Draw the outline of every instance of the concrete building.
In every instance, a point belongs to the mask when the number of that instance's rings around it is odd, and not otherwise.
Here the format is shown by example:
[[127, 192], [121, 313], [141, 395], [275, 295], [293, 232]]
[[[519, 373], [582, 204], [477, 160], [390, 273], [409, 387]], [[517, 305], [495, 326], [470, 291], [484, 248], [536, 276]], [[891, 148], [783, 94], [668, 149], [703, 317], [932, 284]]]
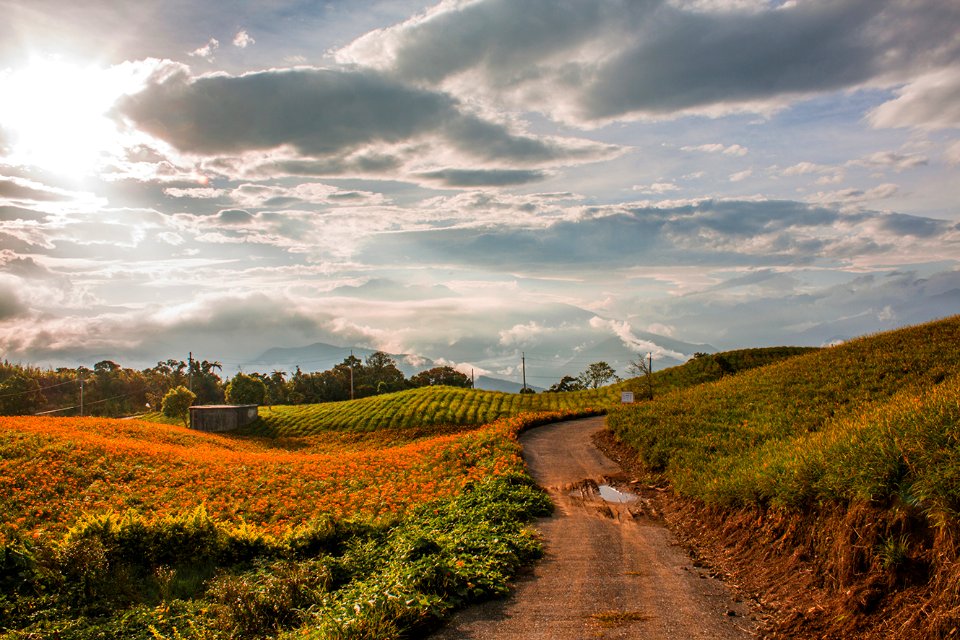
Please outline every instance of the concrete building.
[[190, 407], [190, 425], [192, 429], [210, 432], [220, 432], [231, 431], [248, 424], [259, 418], [258, 405], [202, 405]]

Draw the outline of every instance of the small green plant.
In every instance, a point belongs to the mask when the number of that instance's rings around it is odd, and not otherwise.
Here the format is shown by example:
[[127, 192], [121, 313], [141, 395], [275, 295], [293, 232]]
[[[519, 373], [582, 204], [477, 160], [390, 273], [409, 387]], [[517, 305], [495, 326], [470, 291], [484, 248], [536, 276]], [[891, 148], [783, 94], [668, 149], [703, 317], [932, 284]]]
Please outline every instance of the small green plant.
[[877, 550], [877, 557], [883, 569], [890, 572], [895, 572], [903, 568], [907, 563], [909, 559], [909, 538], [905, 535], [892, 536], [882, 540]]

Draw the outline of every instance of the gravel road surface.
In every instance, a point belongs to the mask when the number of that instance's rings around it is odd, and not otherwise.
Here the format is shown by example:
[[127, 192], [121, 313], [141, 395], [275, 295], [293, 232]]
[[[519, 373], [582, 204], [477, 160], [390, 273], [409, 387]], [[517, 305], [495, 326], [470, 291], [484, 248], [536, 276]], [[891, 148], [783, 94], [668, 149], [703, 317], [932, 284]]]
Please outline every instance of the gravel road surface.
[[603, 417], [546, 425], [521, 435], [525, 458], [534, 479], [549, 492], [557, 508], [553, 516], [536, 521], [545, 541], [546, 555], [529, 574], [519, 579], [510, 597], [465, 609], [431, 637], [435, 640], [497, 640], [524, 639], [577, 640], [590, 638], [693, 639], [722, 640], [753, 637], [754, 626], [747, 606], [734, 600], [723, 584], [695, 565], [661, 522], [652, 516], [648, 502], [630, 494], [631, 486], [619, 467], [594, 446], [590, 436], [604, 427]]

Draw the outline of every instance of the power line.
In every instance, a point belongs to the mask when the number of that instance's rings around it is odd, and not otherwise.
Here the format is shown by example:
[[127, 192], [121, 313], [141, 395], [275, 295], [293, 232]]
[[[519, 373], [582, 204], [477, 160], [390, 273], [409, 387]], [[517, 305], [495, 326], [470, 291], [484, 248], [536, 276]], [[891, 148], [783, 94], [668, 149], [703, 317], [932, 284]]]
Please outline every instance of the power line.
[[111, 400], [137, 395], [141, 391], [136, 391], [134, 392], [130, 392], [92, 402], [86, 402], [82, 405], [76, 405], [69, 407], [35, 413], [34, 415], [41, 415], [77, 409], [107, 402]]
[[[47, 390], [66, 385], [67, 384], [72, 384], [77, 382], [77, 380], [73, 380], [44, 387], [38, 389], [0, 394], [0, 398], [10, 397], [36, 393], [41, 393]], [[36, 380], [33, 378], [28, 378], [31, 380]]]

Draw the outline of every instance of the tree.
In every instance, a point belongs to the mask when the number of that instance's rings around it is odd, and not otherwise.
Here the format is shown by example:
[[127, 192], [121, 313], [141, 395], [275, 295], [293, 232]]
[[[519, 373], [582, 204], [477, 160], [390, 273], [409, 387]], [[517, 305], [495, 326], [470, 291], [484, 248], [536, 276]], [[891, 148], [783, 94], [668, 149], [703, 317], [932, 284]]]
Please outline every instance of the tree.
[[34, 379], [20, 373], [16, 373], [0, 384], [0, 415], [24, 415], [34, 413], [46, 400], [42, 392], [40, 384]]
[[548, 390], [548, 392], [565, 392], [576, 391], [584, 389], [584, 385], [580, 379], [569, 375], [564, 375], [559, 382], [551, 386]]
[[410, 380], [414, 387], [419, 387], [439, 385], [443, 385], [466, 388], [472, 388], [472, 383], [469, 377], [449, 366], [440, 366], [419, 373], [412, 377]]
[[224, 398], [224, 391], [221, 378], [214, 370], [222, 371], [222, 364], [218, 361], [212, 361], [192, 359], [189, 371], [192, 390], [197, 394], [199, 403], [208, 404], [222, 402]]
[[654, 395], [653, 390], [652, 367], [652, 354], [639, 355], [636, 360], [631, 361], [628, 367], [628, 371], [636, 376], [642, 375], [646, 377], [647, 383], [647, 392], [648, 398], [652, 400]]
[[378, 351], [366, 357], [366, 364], [363, 368], [363, 383], [373, 388], [376, 394], [387, 393], [404, 389], [407, 385], [405, 376], [399, 369], [396, 361], [385, 352]]
[[239, 372], [226, 387], [226, 401], [232, 404], [263, 404], [267, 392], [267, 388], [263, 381], [255, 377], [247, 375]]
[[189, 420], [189, 409], [195, 400], [197, 396], [183, 385], [171, 389], [163, 398], [162, 403], [162, 411], [163, 415], [173, 418], [179, 418], [183, 421], [184, 427], [188, 426]]
[[585, 388], [591, 388], [595, 389], [603, 386], [611, 380], [619, 381], [614, 369], [607, 362], [601, 361], [589, 365], [587, 369], [579, 375], [579, 379]]

